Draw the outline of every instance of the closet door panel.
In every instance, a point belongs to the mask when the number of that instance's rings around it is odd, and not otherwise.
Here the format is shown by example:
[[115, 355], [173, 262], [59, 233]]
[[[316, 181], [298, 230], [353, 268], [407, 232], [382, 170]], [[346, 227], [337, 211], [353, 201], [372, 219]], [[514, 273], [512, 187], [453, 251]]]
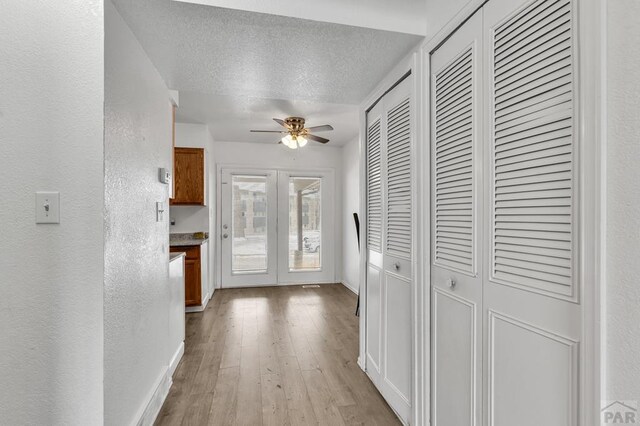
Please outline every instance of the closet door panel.
[[365, 224], [366, 228], [367, 265], [366, 306], [366, 369], [373, 382], [379, 385], [382, 361], [383, 330], [382, 326], [383, 316], [383, 275], [384, 211], [385, 195], [384, 191], [385, 161], [385, 149], [386, 127], [382, 104], [380, 103], [367, 113], [367, 135], [365, 155], [366, 165], [366, 183], [367, 207]]
[[386, 314], [385, 323], [386, 330], [385, 361], [385, 379], [393, 388], [395, 397], [399, 397], [399, 403], [410, 404], [411, 390], [411, 368], [412, 364], [411, 343], [411, 283], [399, 277], [387, 275], [385, 289], [385, 310]]
[[475, 14], [431, 55], [431, 142], [432, 164], [431, 190], [432, 210], [432, 260], [431, 275], [432, 297], [432, 388], [434, 424], [446, 426], [468, 426], [481, 424], [482, 402], [482, 275], [482, 266], [478, 249], [482, 234], [480, 224], [482, 219], [482, 96], [482, 11]]
[[413, 363], [411, 334], [412, 305], [411, 301], [412, 287], [412, 272], [413, 216], [412, 153], [413, 131], [412, 76], [408, 76], [382, 99], [384, 121], [386, 125], [386, 137], [383, 144], [385, 161], [384, 198], [384, 241], [383, 344], [384, 359], [382, 371], [382, 383], [380, 390], [392, 407], [404, 421], [409, 421], [411, 409], [411, 375]]
[[475, 425], [475, 410], [477, 386], [475, 381], [477, 370], [477, 356], [478, 352], [476, 330], [477, 322], [477, 307], [475, 303], [448, 292], [435, 290], [433, 296], [433, 338], [434, 350], [433, 355], [435, 368], [431, 374], [435, 390], [433, 397], [433, 416], [435, 425], [444, 426]]
[[367, 348], [366, 352], [368, 360], [367, 365], [368, 370], [379, 376], [380, 370], [381, 318], [381, 307], [382, 291], [380, 270], [370, 265], [367, 272], [367, 280], [366, 295], [367, 299], [366, 310], [367, 321], [366, 334]]
[[486, 110], [488, 114], [485, 142], [489, 160], [485, 190], [490, 201], [487, 210], [485, 253], [486, 272], [483, 295], [485, 357], [486, 421], [488, 425], [576, 425], [578, 420], [579, 352], [582, 310], [579, 295], [580, 282], [577, 273], [577, 162], [578, 144], [576, 120], [575, 47], [575, 3], [570, 0], [490, 0], [484, 7], [485, 61], [489, 75], [485, 89]]

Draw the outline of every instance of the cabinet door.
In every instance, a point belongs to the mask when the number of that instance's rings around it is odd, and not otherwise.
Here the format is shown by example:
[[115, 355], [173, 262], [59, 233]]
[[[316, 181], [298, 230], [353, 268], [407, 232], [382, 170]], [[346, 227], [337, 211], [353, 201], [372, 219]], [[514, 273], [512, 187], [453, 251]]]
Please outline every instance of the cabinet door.
[[201, 304], [201, 269], [200, 260], [185, 259], [185, 306], [196, 306]]
[[170, 202], [171, 205], [205, 205], [205, 160], [204, 149], [200, 148], [174, 148], [175, 160], [175, 174], [174, 178], [175, 184], [175, 192], [174, 197]]

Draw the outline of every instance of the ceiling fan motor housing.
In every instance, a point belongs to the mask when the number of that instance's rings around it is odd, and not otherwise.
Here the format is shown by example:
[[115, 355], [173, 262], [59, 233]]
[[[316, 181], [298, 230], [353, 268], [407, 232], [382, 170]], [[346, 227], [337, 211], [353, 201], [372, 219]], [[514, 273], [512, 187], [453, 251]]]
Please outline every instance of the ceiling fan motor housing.
[[296, 134], [302, 132], [304, 129], [305, 123], [305, 119], [301, 117], [289, 117], [284, 120], [284, 121], [290, 129], [292, 133]]

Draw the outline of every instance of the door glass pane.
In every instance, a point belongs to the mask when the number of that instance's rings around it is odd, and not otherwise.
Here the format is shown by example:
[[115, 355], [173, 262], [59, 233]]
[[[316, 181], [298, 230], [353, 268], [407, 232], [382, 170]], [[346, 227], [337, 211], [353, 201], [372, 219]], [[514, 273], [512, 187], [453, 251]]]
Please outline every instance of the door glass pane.
[[293, 271], [306, 270], [316, 270], [321, 268], [321, 178], [297, 177], [290, 177], [289, 182], [289, 269]]
[[254, 272], [265, 272], [267, 268], [267, 258], [268, 254], [267, 243], [267, 209], [266, 176], [232, 176], [232, 183], [232, 269], [233, 273]]

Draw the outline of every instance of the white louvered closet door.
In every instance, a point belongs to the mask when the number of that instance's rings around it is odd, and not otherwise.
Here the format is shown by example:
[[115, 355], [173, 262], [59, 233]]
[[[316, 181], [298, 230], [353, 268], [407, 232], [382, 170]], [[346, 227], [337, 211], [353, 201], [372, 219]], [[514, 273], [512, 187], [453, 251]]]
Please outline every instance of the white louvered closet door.
[[411, 91], [413, 78], [409, 76], [390, 91], [367, 114], [366, 173], [367, 215], [366, 229], [367, 249], [366, 322], [366, 371], [389, 404], [405, 422], [410, 421], [411, 409], [412, 365], [412, 327], [411, 323], [412, 305], [411, 300], [413, 280], [412, 273], [412, 201], [412, 173], [413, 109]]
[[380, 376], [382, 357], [382, 300], [383, 256], [382, 251], [383, 237], [384, 205], [383, 194], [384, 158], [383, 141], [386, 136], [386, 128], [384, 124], [381, 101], [367, 114], [367, 137], [365, 154], [366, 164], [366, 192], [367, 196], [366, 229], [367, 264], [366, 307], [366, 365], [368, 373], [377, 386], [380, 381]]
[[576, 5], [569, 0], [538, 0], [534, 1], [490, 0], [484, 8], [485, 60], [489, 74], [485, 94], [485, 109], [488, 113], [485, 142], [488, 155], [485, 190], [488, 198], [484, 262], [487, 266], [484, 289], [485, 353], [486, 424], [499, 426], [526, 425], [578, 425], [579, 348], [581, 332], [581, 307], [579, 303], [579, 278], [577, 274], [577, 175], [576, 76]]
[[468, 426], [481, 424], [482, 318], [482, 269], [479, 243], [482, 238], [481, 220], [482, 210], [482, 110], [481, 97], [483, 76], [482, 59], [482, 10], [471, 18], [443, 45], [431, 57], [431, 130], [432, 173], [431, 182], [432, 212], [432, 263], [431, 268], [432, 298], [432, 412], [433, 424], [439, 426]]
[[383, 97], [383, 114], [386, 122], [385, 159], [385, 183], [383, 261], [384, 266], [383, 289], [383, 314], [382, 319], [383, 335], [383, 363], [381, 373], [380, 391], [397, 413], [406, 421], [410, 420], [411, 404], [412, 360], [412, 327], [411, 323], [412, 303], [412, 226], [412, 165], [411, 156], [412, 150], [413, 124], [411, 92], [413, 79], [410, 75]]

